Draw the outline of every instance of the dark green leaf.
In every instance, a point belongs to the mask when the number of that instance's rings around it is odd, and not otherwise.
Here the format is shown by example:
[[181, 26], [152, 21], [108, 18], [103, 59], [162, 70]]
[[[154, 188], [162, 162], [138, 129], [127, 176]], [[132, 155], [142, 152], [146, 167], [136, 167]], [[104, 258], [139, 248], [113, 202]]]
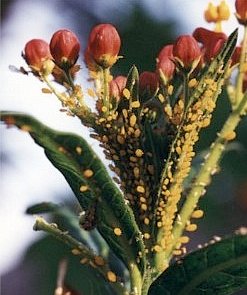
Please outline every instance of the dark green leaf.
[[[8, 112], [1, 112], [1, 120], [8, 124], [16, 125], [19, 128], [28, 131], [37, 144], [43, 147], [46, 155], [55, 167], [63, 174], [78, 200], [81, 206], [86, 212], [93, 207], [95, 216], [91, 216], [96, 224], [97, 228], [117, 256], [121, 258], [128, 267], [132, 263], [136, 264], [138, 260], [141, 269], [143, 269], [145, 263], [144, 259], [145, 255], [142, 237], [134, 218], [133, 212], [126, 203], [122, 194], [110, 177], [105, 167], [98, 157], [85, 140], [79, 136], [69, 133], [58, 132], [49, 128], [30, 116], [24, 114]], [[89, 177], [84, 177], [84, 171], [88, 169], [93, 170], [93, 176]], [[118, 236], [114, 234], [114, 228], [120, 228], [122, 233]], [[143, 258], [139, 257], [141, 252]], [[87, 189], [82, 191], [82, 187]]]
[[237, 291], [242, 289], [247, 288], [247, 235], [236, 235], [189, 254], [169, 267], [152, 285], [149, 292], [149, 295], [218, 295], [224, 295], [233, 294]]

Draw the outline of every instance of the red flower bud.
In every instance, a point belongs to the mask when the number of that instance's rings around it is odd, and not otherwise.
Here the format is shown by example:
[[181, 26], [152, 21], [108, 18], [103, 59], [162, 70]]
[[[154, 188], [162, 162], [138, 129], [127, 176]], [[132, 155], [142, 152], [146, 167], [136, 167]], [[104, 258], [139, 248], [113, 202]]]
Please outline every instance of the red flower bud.
[[235, 2], [236, 12], [236, 16], [238, 20], [239, 23], [245, 25], [247, 24], [247, 1], [245, 0], [236, 0]]
[[110, 24], [101, 24], [94, 27], [91, 32], [89, 36], [88, 45], [88, 52], [93, 60], [99, 65], [105, 68], [111, 67], [117, 60], [117, 59], [121, 44], [121, 41], [118, 33], [114, 26]]
[[139, 77], [139, 84], [140, 94], [143, 95], [147, 94], [152, 96], [153, 95], [154, 95], [159, 85], [159, 80], [157, 74], [153, 72], [146, 71], [142, 73], [141, 73]]
[[117, 76], [116, 78], [110, 81], [109, 85], [110, 95], [118, 100], [119, 100], [125, 87], [126, 87], [127, 78], [124, 76]]
[[231, 66], [232, 66], [240, 62], [240, 57], [242, 48], [239, 46], [238, 45], [235, 49], [231, 58]]
[[50, 44], [50, 50], [55, 62], [59, 67], [63, 68], [67, 68], [73, 66], [76, 62], [78, 58], [80, 49], [80, 44], [78, 39], [76, 35], [72, 32], [68, 30], [64, 29], [63, 29], [54, 33], [51, 39]]
[[26, 43], [24, 51], [23, 56], [26, 62], [34, 71], [38, 72], [42, 70], [45, 61], [52, 58], [50, 53], [49, 44], [45, 41], [41, 39], [33, 39]]
[[182, 62], [184, 68], [186, 69], [190, 69], [196, 67], [200, 59], [201, 55], [201, 51], [199, 46], [196, 40], [192, 36], [188, 35], [183, 35], [179, 37], [178, 37], [174, 45], [173, 50], [173, 56], [179, 60], [179, 62]]
[[175, 65], [173, 61], [172, 62], [173, 54], [173, 45], [166, 45], [168, 46], [164, 46], [160, 52], [157, 59], [156, 69], [158, 74], [161, 75], [161, 79], [163, 79], [166, 84], [173, 76], [175, 69]]
[[197, 41], [203, 44], [203, 48], [202, 50], [204, 54], [204, 62], [208, 62], [217, 55], [227, 39], [227, 37], [224, 33], [211, 31], [201, 27], [199, 27], [194, 31], [193, 36]]

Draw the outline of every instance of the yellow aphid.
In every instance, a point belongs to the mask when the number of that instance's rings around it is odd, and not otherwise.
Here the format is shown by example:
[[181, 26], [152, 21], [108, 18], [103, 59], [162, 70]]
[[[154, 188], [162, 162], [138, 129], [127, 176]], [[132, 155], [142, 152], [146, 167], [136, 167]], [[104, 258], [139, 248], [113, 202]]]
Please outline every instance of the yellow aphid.
[[141, 149], [137, 149], [135, 152], [135, 155], [138, 157], [142, 157], [144, 153]]
[[173, 255], [177, 256], [182, 254], [182, 251], [178, 249], [177, 250], [173, 250]]
[[140, 106], [140, 102], [139, 101], [135, 101], [131, 103], [131, 107], [134, 108], [139, 108]]
[[149, 225], [150, 221], [149, 218], [145, 217], [144, 219], [144, 223], [145, 225]]
[[199, 210], [195, 210], [192, 214], [191, 217], [194, 218], [199, 218], [203, 217], [204, 213], [203, 211], [198, 209]]
[[137, 185], [136, 191], [140, 193], [145, 193], [145, 188], [144, 187], [139, 185], [138, 187]]
[[135, 167], [133, 171], [134, 173], [134, 175], [137, 179], [140, 175], [140, 171], [138, 167]]
[[46, 88], [42, 88], [42, 93], [49, 94], [53, 93], [52, 92], [50, 89]]
[[190, 80], [188, 84], [189, 88], [191, 88], [195, 87], [198, 83], [196, 79], [194, 78]]
[[122, 112], [125, 119], [128, 117], [128, 111], [125, 109], [123, 109]]
[[103, 106], [101, 110], [102, 110], [103, 113], [107, 112], [107, 107], [105, 106]]
[[84, 177], [89, 178], [93, 176], [93, 171], [90, 169], [88, 169], [83, 172]]
[[184, 244], [188, 243], [190, 239], [188, 238], [190, 237], [185, 236], [181, 236], [179, 239], [180, 243]]
[[92, 97], [93, 98], [95, 98], [96, 95], [93, 89], [89, 88], [88, 90], [87, 88], [88, 95]]
[[186, 226], [186, 231], [192, 232], [196, 231], [197, 227], [197, 225], [195, 224], [190, 224]]
[[117, 281], [117, 277], [115, 273], [111, 271], [108, 271], [107, 273], [107, 277], [110, 282], [116, 282]]
[[225, 137], [225, 139], [229, 141], [234, 139], [236, 137], [236, 133], [233, 131], [229, 132]]
[[60, 146], [59, 148], [58, 146], [58, 151], [64, 153], [66, 153], [66, 149], [64, 147]]
[[75, 248], [76, 249], [72, 249], [71, 253], [72, 251], [72, 254], [76, 255], [80, 255], [81, 253], [81, 251], [80, 250]]
[[144, 235], [143, 235], [145, 239], [150, 239], [150, 234], [148, 233], [144, 233]]
[[147, 205], [145, 204], [141, 204], [141, 209], [144, 211], [148, 210], [147, 209]]
[[163, 95], [160, 93], [158, 96], [159, 99], [161, 103], [164, 103], [165, 99]]
[[130, 92], [126, 87], [123, 91], [123, 96], [128, 99], [130, 98]]
[[119, 135], [117, 135], [117, 139], [118, 143], [123, 144], [125, 143], [125, 140], [123, 136]]
[[94, 260], [95, 264], [99, 266], [103, 266], [105, 263], [104, 259], [100, 256], [95, 256]]
[[76, 146], [76, 153], [80, 155], [81, 155], [82, 151], [82, 148], [78, 146], [77, 148]]
[[141, 130], [140, 129], [136, 129], [134, 133], [134, 135], [137, 139], [140, 135], [141, 133]]
[[88, 258], [82, 258], [80, 261], [81, 264], [85, 264], [88, 263]]
[[158, 245], [155, 245], [153, 248], [156, 253], [157, 251], [157, 253], [162, 251], [162, 247]]
[[80, 192], [86, 192], [88, 190], [88, 186], [86, 185], [82, 185], [80, 188]]
[[31, 126], [27, 125], [22, 125], [20, 128], [22, 131], [29, 132], [32, 130]]
[[132, 127], [134, 127], [136, 123], [137, 119], [135, 115], [136, 114], [132, 114], [129, 120], [131, 128]]
[[122, 230], [119, 228], [114, 228], [114, 234], [117, 236], [121, 236], [122, 234]]
[[174, 94], [173, 93], [174, 88], [173, 85], [169, 85], [168, 88], [168, 94], [170, 95]]

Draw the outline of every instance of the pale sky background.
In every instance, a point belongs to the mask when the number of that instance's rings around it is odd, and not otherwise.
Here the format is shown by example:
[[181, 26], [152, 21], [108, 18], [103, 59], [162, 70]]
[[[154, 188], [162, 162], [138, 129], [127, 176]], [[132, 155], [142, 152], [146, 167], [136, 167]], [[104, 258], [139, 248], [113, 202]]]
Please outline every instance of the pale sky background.
[[[34, 223], [34, 218], [24, 214], [27, 207], [37, 202], [48, 201], [62, 202], [60, 195], [70, 194], [70, 190], [63, 177], [50, 163], [45, 157], [41, 148], [35, 145], [32, 139], [26, 134], [14, 128], [7, 130], [4, 126], [0, 126], [1, 149], [8, 152], [10, 163], [1, 173], [0, 200], [0, 229], [1, 237], [0, 248], [1, 256], [0, 273], [7, 271], [12, 264], [20, 261], [27, 245], [38, 238], [39, 234], [32, 231], [32, 227]], [[71, 131], [88, 137], [87, 132], [82, 127], [77, 119], [68, 117], [63, 113], [59, 112], [60, 104], [53, 96], [41, 93], [42, 84], [35, 78], [10, 72], [8, 68], [9, 64], [17, 66], [25, 65], [21, 56], [21, 52], [26, 42], [33, 38], [41, 38], [49, 40], [55, 30], [69, 26], [61, 15], [54, 15], [52, 11], [47, 9], [46, 1], [34, 0], [21, 0], [12, 8], [11, 15], [1, 29], [1, 53], [0, 66], [1, 70], [0, 81], [1, 88], [0, 93], [0, 109], [5, 110], [11, 110], [22, 111], [33, 115], [51, 127], [62, 130]], [[209, 1], [203, 0], [172, 0], [167, 3], [163, 0], [139, 0], [153, 16], [161, 19], [174, 18], [180, 21], [179, 34], [190, 34], [197, 26], [203, 26], [211, 29], [212, 25], [206, 23], [203, 19], [203, 12]], [[106, 13], [117, 3], [126, 14], [131, 1], [95, 0], [100, 8], [101, 13]], [[223, 25], [225, 32], [229, 35], [238, 25], [233, 14], [230, 21]], [[82, 71], [79, 78], [86, 89], [86, 71]], [[234, 0], [227, 0], [233, 11], [234, 11]], [[47, 200], [51, 196], [58, 196], [53, 200]], [[54, 0], [49, 2], [55, 5], [58, 0]], [[211, 1], [216, 4], [221, 1]], [[95, 148], [98, 144], [92, 143]]]

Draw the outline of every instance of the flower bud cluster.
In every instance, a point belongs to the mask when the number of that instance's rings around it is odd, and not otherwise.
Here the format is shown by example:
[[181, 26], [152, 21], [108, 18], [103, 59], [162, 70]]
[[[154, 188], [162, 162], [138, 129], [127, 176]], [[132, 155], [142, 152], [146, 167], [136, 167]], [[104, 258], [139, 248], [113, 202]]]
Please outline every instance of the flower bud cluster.
[[80, 45], [79, 41], [77, 37], [73, 32], [66, 29], [62, 29], [54, 33], [49, 44], [45, 41], [41, 39], [33, 39], [26, 43], [24, 50], [23, 56], [27, 63], [30, 67], [34, 73], [39, 74], [46, 75], [51, 74], [55, 65], [60, 69], [67, 70], [73, 66], [76, 62], [78, 58], [80, 49]]

